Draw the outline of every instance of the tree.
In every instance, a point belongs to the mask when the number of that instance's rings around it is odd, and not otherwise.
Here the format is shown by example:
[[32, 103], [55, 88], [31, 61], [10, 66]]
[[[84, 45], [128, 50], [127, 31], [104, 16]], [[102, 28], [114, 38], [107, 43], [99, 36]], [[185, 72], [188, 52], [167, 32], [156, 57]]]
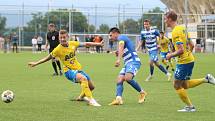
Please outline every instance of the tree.
[[5, 29], [6, 23], [6, 19], [7, 21], [6, 17], [2, 17], [0, 14], [0, 33], [3, 33]]
[[[56, 11], [47, 12], [43, 15], [41, 12], [35, 13], [37, 14], [33, 13], [32, 15], [32, 19], [31, 21], [27, 23], [27, 27], [25, 28], [28, 32], [29, 31], [37, 33], [40, 31], [45, 32], [47, 31], [47, 27], [49, 23], [54, 23], [57, 27], [57, 29], [64, 29], [69, 30], [69, 10], [67, 9], [59, 9]], [[89, 30], [87, 29], [88, 23], [87, 25], [87, 20], [86, 16], [85, 16], [80, 12], [78, 12], [74, 9], [72, 13], [71, 14], [71, 23], [74, 23], [70, 26], [73, 27], [73, 32], [83, 32]]]
[[99, 27], [99, 28], [98, 32], [103, 33], [108, 33], [109, 29], [109, 26], [106, 24], [101, 24]]
[[127, 35], [127, 33], [132, 34], [139, 33], [140, 31], [140, 27], [138, 23], [138, 21], [136, 21], [130, 18], [130, 19], [125, 20], [125, 21], [120, 24], [120, 29], [122, 33], [126, 33]]
[[155, 7], [154, 9], [148, 11], [147, 14], [143, 14], [140, 20], [139, 19], [139, 24], [140, 22], [142, 26], [144, 24], [142, 23], [145, 19], [149, 19], [151, 21], [151, 25], [154, 26], [156, 26], [160, 31], [162, 28], [162, 14], [156, 14], [159, 13], [164, 13], [164, 11], [162, 11], [159, 7]]

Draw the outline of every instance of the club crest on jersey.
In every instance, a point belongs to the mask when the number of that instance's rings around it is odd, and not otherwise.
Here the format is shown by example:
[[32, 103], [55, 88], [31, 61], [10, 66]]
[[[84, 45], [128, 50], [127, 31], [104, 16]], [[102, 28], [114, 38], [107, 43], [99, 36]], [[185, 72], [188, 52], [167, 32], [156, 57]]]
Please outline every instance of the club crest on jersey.
[[52, 36], [52, 40], [55, 40], [55, 36]]

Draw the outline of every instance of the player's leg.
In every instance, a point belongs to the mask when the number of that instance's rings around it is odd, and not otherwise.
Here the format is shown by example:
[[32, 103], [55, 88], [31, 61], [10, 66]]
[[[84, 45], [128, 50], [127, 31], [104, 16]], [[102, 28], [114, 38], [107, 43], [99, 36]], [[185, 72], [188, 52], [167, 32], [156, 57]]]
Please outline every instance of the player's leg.
[[170, 81], [171, 79], [172, 74], [170, 73], [160, 64], [159, 63], [157, 60], [156, 62], [154, 62], [157, 67], [167, 76], [167, 80]]
[[101, 106], [101, 105], [97, 103], [95, 99], [93, 97], [92, 92], [89, 86], [89, 80], [90, 80], [88, 75], [81, 71], [82, 72], [78, 72], [76, 75], [76, 80], [75, 78], [76, 82], [77, 82], [81, 84], [81, 94], [84, 94], [89, 100], [89, 105], [96, 106]]
[[146, 93], [140, 85], [133, 79], [134, 77], [137, 73], [140, 68], [140, 65], [142, 65], [138, 62], [131, 62], [127, 64], [125, 70], [126, 68], [125, 73], [126, 71], [125, 76], [124, 80], [128, 82], [127, 83], [131, 85], [136, 91], [140, 93], [139, 101], [137, 102], [142, 103], [143, 103], [145, 99]]
[[166, 70], [168, 70], [169, 66], [166, 59], [166, 54], [168, 53], [160, 52], [161, 57], [162, 59], [162, 63], [166, 66]]
[[57, 66], [58, 66], [60, 75], [64, 75], [63, 74], [60, 62], [57, 58], [56, 60]]
[[183, 85], [185, 89], [192, 88], [200, 85], [204, 83], [206, 83], [215, 84], [215, 80], [213, 76], [211, 74], [207, 74], [205, 78], [194, 79], [190, 79], [191, 75], [192, 75], [192, 71], [194, 66], [194, 62], [187, 64], [187, 68], [188, 72], [187, 81], [186, 80], [187, 83]]
[[57, 76], [58, 74], [56, 62], [54, 57], [52, 60], [52, 66], [54, 70], [54, 72], [53, 76]]
[[175, 70], [173, 65], [173, 61], [172, 60], [174, 59], [170, 59], [169, 61], [168, 59], [169, 66], [170, 66], [172, 71], [174, 72]]
[[152, 60], [150, 59], [149, 63], [150, 67], [150, 73], [148, 77], [147, 77], [145, 81], [148, 81], [152, 79], [154, 71], [154, 64]]
[[192, 104], [190, 98], [189, 98], [187, 93], [184, 87], [184, 85], [188, 82], [186, 82], [188, 74], [188, 73], [187, 69], [186, 64], [178, 64], [176, 67], [175, 76], [174, 87], [176, 91], [180, 98], [186, 105], [183, 109], [177, 111], [180, 112], [193, 112], [197, 110], [195, 108]]
[[123, 89], [124, 89], [123, 86], [125, 72], [125, 68], [122, 68], [116, 82], [117, 82], [116, 87], [116, 98], [108, 105], [122, 105], [123, 103], [122, 97]]

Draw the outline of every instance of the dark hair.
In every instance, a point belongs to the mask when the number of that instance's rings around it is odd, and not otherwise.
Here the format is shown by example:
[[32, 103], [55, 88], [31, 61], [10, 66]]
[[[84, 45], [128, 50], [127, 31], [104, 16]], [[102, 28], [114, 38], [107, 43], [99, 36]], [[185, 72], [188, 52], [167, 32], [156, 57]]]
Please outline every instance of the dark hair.
[[164, 34], [163, 30], [162, 32], [161, 30], [160, 34]]
[[171, 20], [173, 21], [177, 21], [177, 16], [176, 12], [172, 11], [170, 11], [166, 13], [166, 17], [169, 18], [173, 19]]
[[114, 27], [110, 29], [109, 32], [110, 33], [111, 32], [115, 32], [120, 33], [120, 30], [116, 27]]
[[150, 20], [149, 19], [145, 19], [144, 22], [149, 22], [150, 24]]
[[51, 27], [55, 27], [55, 24], [51, 23], [48, 25]]

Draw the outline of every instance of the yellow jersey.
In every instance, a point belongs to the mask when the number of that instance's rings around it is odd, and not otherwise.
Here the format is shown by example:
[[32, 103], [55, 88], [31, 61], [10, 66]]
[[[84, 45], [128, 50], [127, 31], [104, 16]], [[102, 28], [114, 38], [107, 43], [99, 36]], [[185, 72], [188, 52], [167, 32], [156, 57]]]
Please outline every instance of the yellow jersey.
[[194, 57], [192, 53], [189, 49], [188, 45], [187, 44], [189, 40], [187, 39], [186, 35], [186, 31], [185, 27], [181, 26], [177, 26], [173, 29], [172, 34], [172, 41], [176, 51], [178, 50], [177, 46], [175, 45], [179, 44], [183, 44], [184, 50], [183, 54], [179, 55], [178, 58], [178, 64], [186, 64], [194, 61]]
[[76, 49], [79, 45], [80, 43], [76, 41], [69, 41], [68, 44], [69, 42], [69, 46], [67, 47], [65, 47], [60, 44], [54, 49], [51, 53], [52, 56], [57, 58], [63, 63], [64, 67], [64, 72], [67, 72], [69, 69], [74, 70], [81, 70], [81, 68], [82, 68], [80, 63], [78, 61], [75, 55]]
[[169, 52], [169, 42], [170, 42], [168, 38], [164, 36], [162, 40], [160, 37], [158, 44], [160, 45], [160, 52], [166, 52], [164, 53]]

